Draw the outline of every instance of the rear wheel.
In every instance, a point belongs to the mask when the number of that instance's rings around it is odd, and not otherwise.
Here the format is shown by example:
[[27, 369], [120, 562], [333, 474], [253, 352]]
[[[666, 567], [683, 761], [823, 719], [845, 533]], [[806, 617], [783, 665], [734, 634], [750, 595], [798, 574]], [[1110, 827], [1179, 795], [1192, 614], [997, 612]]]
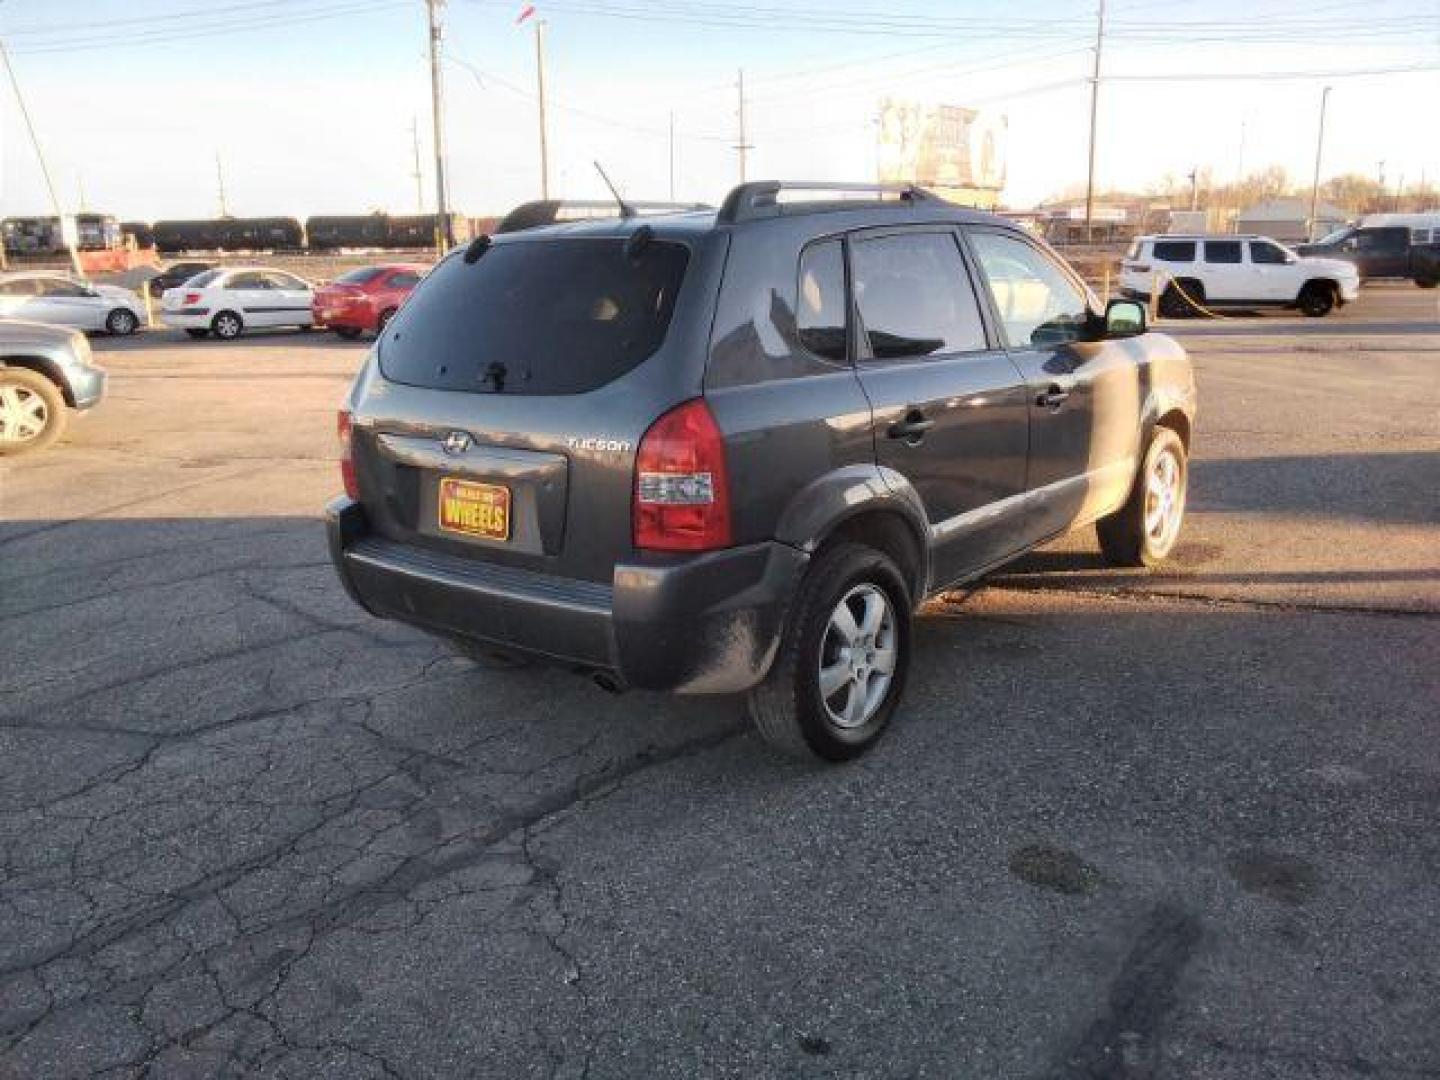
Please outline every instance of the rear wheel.
[[1416, 278], [1415, 283], [1418, 287], [1426, 289], [1433, 289], [1440, 285], [1440, 278]]
[[1310, 282], [1302, 290], [1298, 299], [1298, 307], [1307, 317], [1324, 317], [1334, 308], [1336, 298], [1335, 287], [1327, 282]]
[[1111, 565], [1136, 567], [1157, 565], [1167, 557], [1177, 541], [1183, 521], [1188, 485], [1188, 462], [1184, 445], [1178, 434], [1170, 428], [1156, 427], [1127, 503], [1116, 513], [1097, 522], [1096, 529], [1103, 555]]
[[380, 313], [377, 319], [377, 325], [376, 330], [377, 336], [383, 334], [388, 324], [396, 313], [396, 309], [392, 308], [388, 308]]
[[60, 438], [68, 420], [64, 399], [58, 387], [42, 375], [25, 368], [0, 368], [0, 456], [13, 456], [45, 448]]
[[1195, 305], [1204, 303], [1204, 288], [1199, 282], [1192, 280], [1177, 280], [1169, 283], [1161, 295], [1159, 303], [1159, 314], [1168, 318], [1188, 318], [1201, 313]]
[[136, 314], [127, 308], [117, 308], [109, 313], [106, 320], [106, 329], [109, 334], [117, 336], [127, 336], [135, 332], [139, 324]]
[[333, 328], [337, 336], [345, 340], [353, 340], [359, 337], [361, 333], [360, 329], [356, 327], [344, 326], [337, 326]]
[[766, 679], [750, 693], [749, 708], [760, 734], [773, 745], [789, 753], [837, 762], [854, 758], [872, 747], [887, 728], [903, 690], [909, 660], [911, 599], [904, 578], [891, 558], [874, 549], [848, 542], [821, 550], [801, 581], [778, 653]]
[[243, 331], [243, 321], [239, 315], [229, 310], [218, 313], [213, 319], [210, 328], [217, 338], [224, 340], [232, 340], [239, 337]]

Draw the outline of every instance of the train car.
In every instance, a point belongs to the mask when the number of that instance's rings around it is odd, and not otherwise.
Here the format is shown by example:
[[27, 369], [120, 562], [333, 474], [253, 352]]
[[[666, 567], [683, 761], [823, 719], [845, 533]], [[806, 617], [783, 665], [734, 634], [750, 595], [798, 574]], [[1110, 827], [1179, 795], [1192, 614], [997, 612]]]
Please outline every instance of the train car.
[[[5, 252], [14, 255], [57, 255], [65, 253], [67, 249], [58, 216], [7, 217], [0, 226]], [[119, 225], [114, 216], [90, 212], [75, 214], [77, 249], [86, 251], [111, 250], [121, 247], [123, 243]]]
[[386, 248], [389, 229], [389, 215], [377, 212], [366, 215], [342, 215], [312, 216], [305, 221], [305, 229], [311, 251], [332, 251], [344, 248]]
[[135, 248], [143, 250], [153, 247], [155, 242], [153, 229], [150, 223], [141, 221], [129, 221], [120, 223], [121, 238], [132, 240]]
[[[441, 219], [437, 214], [390, 216], [386, 247], [394, 250], [435, 248]], [[450, 217], [452, 226], [451, 242], [455, 244], [468, 243], [470, 236], [468, 219], [453, 213]]]
[[213, 219], [156, 221], [153, 226], [154, 247], [162, 254], [171, 254], [189, 251], [215, 251], [221, 249], [221, 221]]
[[305, 231], [297, 219], [286, 217], [261, 217], [257, 218], [226, 218], [219, 222], [220, 249], [226, 251], [300, 251], [305, 249]]

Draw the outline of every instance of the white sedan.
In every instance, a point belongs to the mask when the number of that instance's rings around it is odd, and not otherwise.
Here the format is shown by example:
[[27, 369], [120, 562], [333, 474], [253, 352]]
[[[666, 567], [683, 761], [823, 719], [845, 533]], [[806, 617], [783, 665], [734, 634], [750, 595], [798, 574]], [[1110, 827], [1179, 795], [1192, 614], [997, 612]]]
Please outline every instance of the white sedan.
[[313, 285], [294, 275], [269, 268], [235, 267], [207, 271], [162, 294], [163, 319], [167, 325], [184, 329], [191, 337], [202, 338], [212, 333], [218, 338], [229, 340], [239, 337], [247, 328], [292, 326], [309, 329], [313, 324], [312, 311]]
[[116, 286], [91, 284], [56, 273], [31, 272], [0, 275], [0, 317], [18, 319], [91, 331], [104, 331], [116, 335], [130, 335], [147, 320], [144, 301], [135, 292]]

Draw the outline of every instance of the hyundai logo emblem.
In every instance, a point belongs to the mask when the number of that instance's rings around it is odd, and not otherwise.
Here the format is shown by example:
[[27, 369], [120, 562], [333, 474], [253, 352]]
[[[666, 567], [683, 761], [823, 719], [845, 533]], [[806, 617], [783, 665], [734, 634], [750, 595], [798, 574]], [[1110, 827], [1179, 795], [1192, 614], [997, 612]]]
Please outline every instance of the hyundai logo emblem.
[[472, 438], [468, 433], [457, 430], [448, 432], [442, 441], [442, 447], [448, 455], [461, 455], [469, 449], [472, 443]]

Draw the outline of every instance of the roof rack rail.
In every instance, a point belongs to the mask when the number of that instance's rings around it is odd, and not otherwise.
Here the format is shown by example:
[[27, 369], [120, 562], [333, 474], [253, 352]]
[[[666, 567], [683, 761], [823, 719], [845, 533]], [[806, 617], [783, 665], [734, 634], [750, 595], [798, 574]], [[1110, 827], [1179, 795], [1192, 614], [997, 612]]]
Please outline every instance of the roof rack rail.
[[[521, 204], [507, 213], [496, 228], [496, 234], [526, 230], [565, 222], [619, 218], [623, 216], [615, 200], [540, 200]], [[669, 213], [712, 210], [707, 204], [649, 201], [627, 203], [639, 216]]]
[[[743, 183], [732, 189], [723, 202], [717, 217], [718, 223], [729, 223], [787, 214], [821, 212], [848, 209], [863, 201], [873, 204], [906, 206], [921, 202], [940, 203], [945, 201], [924, 188], [913, 184], [759, 181]], [[833, 198], [785, 203], [780, 198], [782, 192], [815, 192], [837, 196]], [[866, 200], [849, 197], [869, 194], [873, 198]]]

